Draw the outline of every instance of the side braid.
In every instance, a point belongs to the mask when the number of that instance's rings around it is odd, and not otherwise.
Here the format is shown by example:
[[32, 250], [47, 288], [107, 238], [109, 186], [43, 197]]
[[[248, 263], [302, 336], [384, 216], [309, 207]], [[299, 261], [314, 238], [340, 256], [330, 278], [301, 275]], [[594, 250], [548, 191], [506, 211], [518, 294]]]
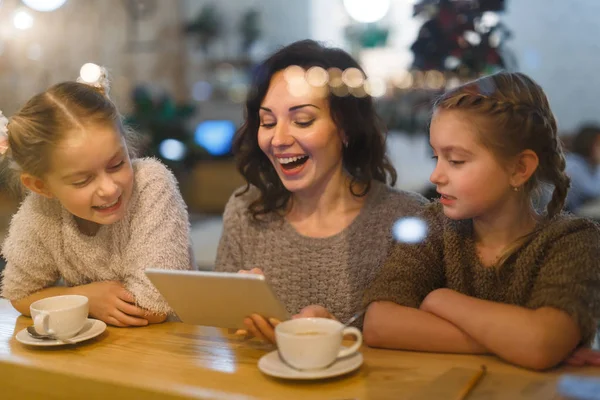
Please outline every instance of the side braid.
[[566, 163], [564, 155], [562, 151], [562, 147], [558, 138], [554, 137], [553, 144], [553, 150], [547, 156], [547, 160], [542, 167], [541, 171], [543, 174], [542, 178], [554, 184], [554, 190], [550, 201], [547, 206], [547, 217], [551, 219], [560, 213], [564, 206], [570, 184], [570, 178], [566, 175], [565, 170]]

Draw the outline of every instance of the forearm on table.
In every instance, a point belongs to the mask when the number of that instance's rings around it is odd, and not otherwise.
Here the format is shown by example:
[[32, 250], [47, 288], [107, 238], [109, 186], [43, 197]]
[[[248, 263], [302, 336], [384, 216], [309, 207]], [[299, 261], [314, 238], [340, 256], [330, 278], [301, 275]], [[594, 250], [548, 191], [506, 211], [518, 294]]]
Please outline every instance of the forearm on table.
[[445, 320], [427, 312], [413, 308], [401, 306], [392, 302], [383, 301], [373, 303], [369, 306], [364, 323], [364, 340], [369, 346], [376, 347], [432, 352], [453, 353], [483, 354], [489, 351], [454, 325]]
[[16, 300], [11, 300], [11, 303], [15, 309], [25, 316], [30, 316], [30, 305], [34, 302], [41, 299], [49, 297], [56, 296], [71, 294], [79, 294], [77, 291], [78, 287], [53, 286], [40, 290], [29, 295], [23, 298]]
[[569, 315], [557, 309], [547, 307], [534, 310], [523, 307], [478, 299], [449, 290], [445, 290], [425, 299], [421, 308], [446, 320], [458, 327], [483, 346], [507, 361], [533, 369], [547, 369], [561, 362], [577, 345], [581, 339], [579, 328]]

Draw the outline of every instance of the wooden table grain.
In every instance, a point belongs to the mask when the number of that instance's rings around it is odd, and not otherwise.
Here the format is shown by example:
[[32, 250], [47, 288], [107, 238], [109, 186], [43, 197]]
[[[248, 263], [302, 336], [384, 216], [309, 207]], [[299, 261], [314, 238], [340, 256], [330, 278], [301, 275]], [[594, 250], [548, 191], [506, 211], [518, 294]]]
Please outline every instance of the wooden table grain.
[[6, 300], [0, 298], [0, 398], [5, 399], [211, 399], [234, 400], [266, 399], [337, 400], [360, 399], [436, 399], [453, 398], [483, 363], [487, 366], [488, 374], [469, 396], [468, 400], [487, 399], [556, 399], [555, 388], [556, 379], [563, 373], [600, 376], [600, 369], [564, 367], [545, 373], [533, 372], [507, 364], [492, 356], [448, 355], [361, 348], [365, 361], [359, 370], [343, 377], [317, 381], [287, 381], [266, 376], [259, 371], [256, 364], [262, 356], [273, 350], [271, 346], [230, 335], [224, 330], [178, 323], [167, 323], [140, 328], [109, 328], [97, 338], [74, 345], [46, 348], [26, 346], [16, 341], [15, 334], [31, 323], [31, 319], [19, 315]]

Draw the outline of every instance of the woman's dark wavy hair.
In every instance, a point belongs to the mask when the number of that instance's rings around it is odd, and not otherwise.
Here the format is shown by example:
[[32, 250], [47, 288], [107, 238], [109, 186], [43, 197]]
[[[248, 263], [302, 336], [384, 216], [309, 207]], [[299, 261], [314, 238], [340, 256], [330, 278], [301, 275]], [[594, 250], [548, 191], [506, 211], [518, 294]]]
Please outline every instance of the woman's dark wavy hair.
[[[357, 68], [364, 72], [357, 62], [346, 52], [337, 48], [329, 48], [311, 40], [303, 40], [291, 44], [279, 50], [262, 63], [255, 72], [245, 107], [245, 121], [236, 133], [233, 148], [238, 170], [245, 178], [247, 185], [237, 196], [246, 193], [252, 185], [260, 191], [260, 195], [248, 208], [254, 217], [283, 209], [287, 206], [291, 193], [285, 188], [271, 162], [259, 147], [257, 135], [260, 123], [259, 109], [268, 89], [273, 75], [295, 64], [305, 69], [317, 66], [326, 69], [337, 68], [343, 71], [348, 68]], [[397, 173], [385, 153], [386, 131], [375, 110], [372, 98], [368, 96], [359, 98], [352, 96], [339, 97], [330, 93], [328, 97], [331, 116], [337, 128], [344, 133], [347, 140], [347, 146], [343, 147], [342, 161], [344, 168], [352, 178], [350, 188], [352, 195], [365, 196], [370, 189], [372, 180], [395, 185]], [[355, 192], [356, 185], [365, 188], [361, 191]]]

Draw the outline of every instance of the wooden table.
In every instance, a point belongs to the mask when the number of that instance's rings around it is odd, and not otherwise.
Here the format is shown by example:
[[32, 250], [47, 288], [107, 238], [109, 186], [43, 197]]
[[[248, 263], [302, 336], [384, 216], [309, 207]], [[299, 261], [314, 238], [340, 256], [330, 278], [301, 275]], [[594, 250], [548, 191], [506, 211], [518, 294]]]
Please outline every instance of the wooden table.
[[481, 364], [485, 364], [490, 372], [475, 389], [469, 399], [556, 399], [554, 387], [560, 373], [574, 373], [600, 376], [600, 369], [564, 367], [548, 373], [536, 373], [509, 365], [494, 357], [432, 354], [362, 348], [365, 362], [359, 370], [344, 377], [320, 381], [299, 382], [279, 380], [264, 375], [256, 368], [259, 358], [274, 348], [254, 341], [245, 341], [219, 329], [194, 326], [181, 323], [166, 323], [147, 327], [126, 329], [109, 327], [100, 337], [75, 345], [49, 348], [27, 347], [16, 341], [13, 335], [31, 323], [31, 319], [19, 315], [6, 300], [0, 299], [0, 398], [7, 399], [195, 399], [200, 398], [234, 400], [261, 399], [326, 399], [330, 400], [355, 399], [438, 399], [453, 398]]

